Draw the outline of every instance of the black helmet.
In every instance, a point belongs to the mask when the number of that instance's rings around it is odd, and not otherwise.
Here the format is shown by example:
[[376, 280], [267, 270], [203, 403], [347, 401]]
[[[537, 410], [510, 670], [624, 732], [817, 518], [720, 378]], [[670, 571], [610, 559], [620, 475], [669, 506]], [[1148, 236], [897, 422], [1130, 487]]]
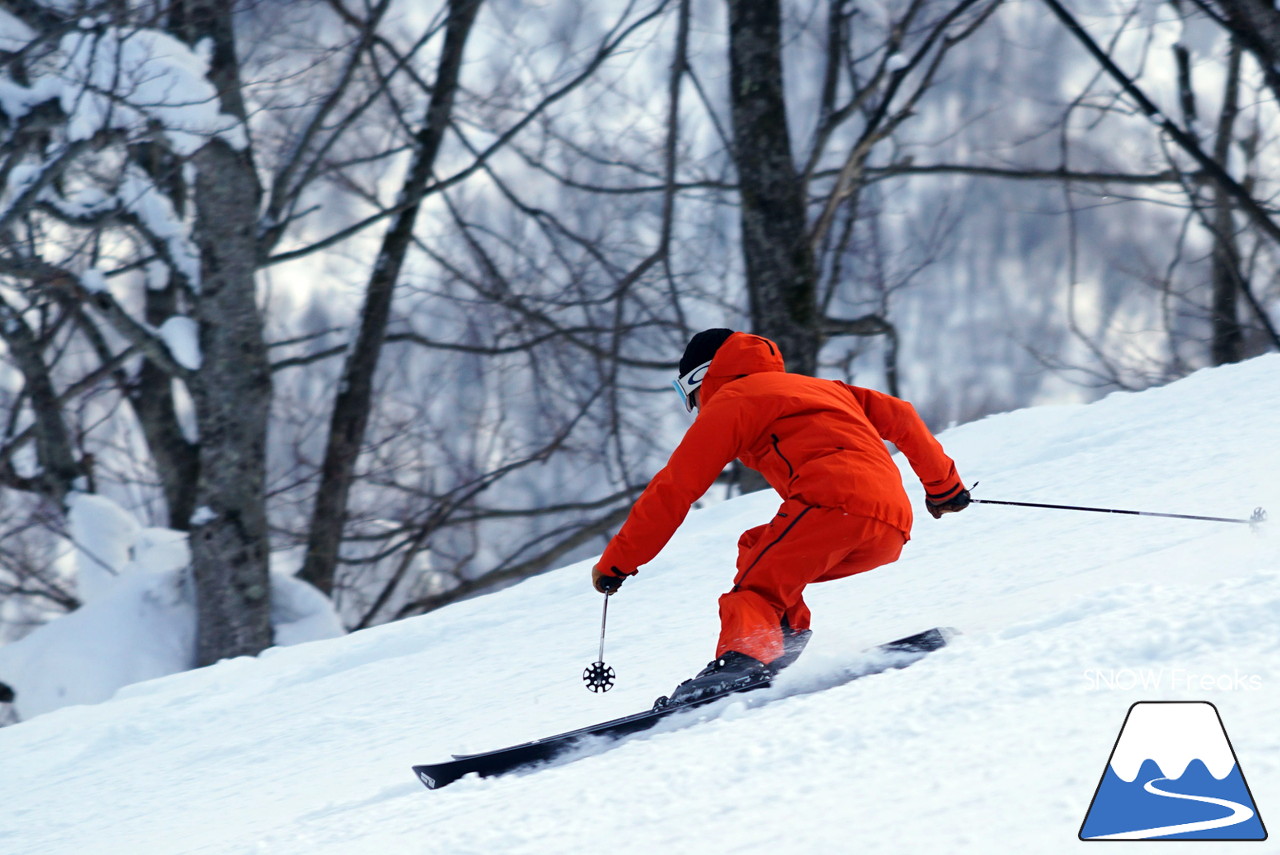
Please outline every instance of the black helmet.
[[678, 367], [679, 376], [673, 383], [688, 412], [693, 411], [692, 394], [701, 384], [717, 350], [735, 331], [723, 328], [713, 328], [695, 334], [687, 345]]

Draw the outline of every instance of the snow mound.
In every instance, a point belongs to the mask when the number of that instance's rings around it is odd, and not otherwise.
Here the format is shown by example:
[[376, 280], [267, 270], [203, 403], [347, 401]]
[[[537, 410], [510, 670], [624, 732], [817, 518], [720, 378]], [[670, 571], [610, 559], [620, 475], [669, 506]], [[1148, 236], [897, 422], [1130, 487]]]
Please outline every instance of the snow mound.
[[[193, 669], [195, 665], [195, 598], [189, 572], [190, 555], [185, 534], [172, 529], [142, 528], [131, 514], [109, 499], [100, 495], [76, 494], [69, 499], [69, 523], [83, 606], [38, 628], [20, 640], [0, 648], [0, 681], [16, 691], [15, 709], [23, 720], [70, 705], [98, 703], [110, 699], [124, 686]], [[277, 645], [289, 645], [342, 635], [345, 631], [329, 600], [309, 584], [285, 574], [272, 573], [272, 619]]]

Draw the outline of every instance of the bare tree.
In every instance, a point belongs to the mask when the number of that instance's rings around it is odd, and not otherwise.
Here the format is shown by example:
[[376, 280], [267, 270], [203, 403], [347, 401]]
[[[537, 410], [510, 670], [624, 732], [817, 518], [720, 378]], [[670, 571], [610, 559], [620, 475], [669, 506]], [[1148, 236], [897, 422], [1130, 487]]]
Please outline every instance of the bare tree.
[[[7, 279], [0, 303], [9, 316], [2, 333], [26, 385], [10, 424], [32, 423], [11, 434], [0, 455], [0, 470], [10, 488], [37, 491], [59, 505], [73, 489], [92, 490], [85, 436], [72, 436], [65, 417], [78, 398], [112, 383], [140, 425], [173, 528], [189, 529], [198, 613], [197, 662], [257, 652], [271, 643], [267, 472], [268, 428], [274, 386], [257, 279], [262, 267], [281, 261], [269, 253], [308, 212], [304, 202], [321, 177], [331, 174], [343, 139], [387, 89], [378, 80], [362, 91], [364, 67], [387, 1], [362, 16], [342, 16], [353, 36], [334, 56], [331, 89], [288, 115], [305, 117], [285, 131], [286, 146], [269, 152], [274, 173], [265, 192], [253, 136], [235, 33], [240, 9], [228, 4], [186, 0], [159, 4], [111, 4], [93, 19], [29, 3], [29, 41], [8, 64], [13, 84], [33, 94], [5, 100], [7, 206], [0, 226], [6, 236], [0, 271]], [[34, 447], [34, 477], [16, 463], [27, 447]], [[349, 236], [389, 215], [345, 225]], [[290, 252], [298, 259], [318, 248], [295, 244]]]
[[[423, 349], [492, 357], [495, 364], [526, 353], [534, 362], [549, 352], [562, 359], [565, 348], [599, 356], [598, 337], [622, 332], [608, 324], [572, 324], [561, 317], [576, 314], [581, 300], [609, 304], [595, 295], [569, 296], [552, 280], [537, 287], [555, 300], [523, 297], [485, 245], [491, 233], [486, 226], [467, 222], [458, 204], [451, 199], [472, 175], [490, 181], [498, 190], [500, 204], [547, 223], [550, 215], [522, 208], [518, 194], [490, 164], [497, 152], [514, 146], [550, 118], [556, 105], [573, 97], [644, 27], [661, 16], [668, 4], [660, 2], [638, 12], [624, 10], [615, 24], [604, 32], [579, 68], [535, 97], [504, 105], [494, 121], [473, 125], [495, 138], [486, 145], [470, 145], [475, 99], [467, 99], [467, 116], [462, 123], [450, 117], [465, 38], [477, 8], [458, 4], [447, 16], [445, 45], [414, 147], [415, 157], [397, 201], [442, 199], [454, 227], [447, 242], [462, 247], [475, 273], [413, 234], [419, 205], [384, 210], [395, 215], [377, 258], [361, 315], [361, 332], [350, 351], [332, 418], [320, 490], [308, 528], [309, 548], [303, 575], [339, 596], [354, 627], [389, 618], [422, 593], [450, 582], [475, 587], [476, 529], [504, 520], [534, 521], [557, 514], [534, 504], [523, 510], [478, 508], [476, 498], [499, 481], [509, 482], [528, 468], [563, 452], [570, 431], [582, 423], [586, 404], [596, 396], [558, 412], [531, 413], [552, 437], [534, 435], [476, 467], [469, 467], [470, 453], [446, 453], [433, 463], [409, 463], [424, 454], [407, 446], [419, 442], [444, 450], [459, 433], [457, 423], [471, 424], [470, 406], [450, 400], [415, 406], [420, 413], [411, 429], [400, 418], [388, 422], [379, 412], [393, 409], [374, 392], [376, 353], [390, 344], [415, 362]], [[444, 271], [444, 277], [467, 291], [460, 325], [444, 324], [445, 340], [424, 332], [410, 307], [395, 330], [390, 301], [407, 271], [419, 272], [424, 261]], [[556, 526], [557, 543], [547, 547], [544, 534], [508, 551], [481, 577], [499, 581], [516, 562], [524, 575], [549, 567], [557, 557], [599, 535], [599, 520], [588, 519]], [[450, 130], [472, 158], [469, 165], [429, 182], [436, 153]], [[460, 341], [455, 330], [470, 326], [477, 316], [497, 326], [496, 335]], [[477, 369], [475, 382], [450, 391], [464, 400], [486, 386], [490, 369]], [[640, 260], [624, 281], [656, 268], [662, 257], [661, 247]], [[445, 317], [443, 294], [433, 292], [420, 313], [425, 317]], [[518, 329], [502, 343], [488, 344], [501, 338], [501, 312], [513, 313]], [[469, 543], [467, 551], [444, 562], [455, 544]], [[587, 242], [561, 232], [557, 238], [586, 248]], [[605, 516], [615, 517], [619, 500], [614, 495]], [[535, 560], [526, 554], [536, 543], [541, 557]], [[409, 256], [411, 248], [421, 251], [417, 266]], [[423, 565], [432, 566], [424, 583]]]
[[1240, 46], [1256, 58], [1259, 71], [1275, 98], [1280, 100], [1280, 11], [1274, 5], [1258, 0], [1190, 0], [1194, 5], [1231, 34]]
[[[779, 341], [791, 370], [811, 374], [816, 371], [818, 352], [826, 338], [833, 335], [885, 335], [893, 332], [888, 320], [877, 314], [849, 320], [826, 317], [820, 307], [819, 274], [847, 244], [848, 231], [842, 241], [833, 241], [832, 228], [837, 210], [856, 209], [859, 192], [867, 180], [867, 164], [874, 148], [911, 117], [949, 51], [978, 28], [999, 2], [967, 0], [951, 3], [907, 3], [887, 28], [885, 40], [868, 56], [858, 56], [851, 41], [855, 10], [846, 0], [832, 0], [828, 5], [826, 68], [813, 144], [800, 168], [792, 151], [783, 83], [781, 3], [729, 0], [730, 101], [733, 119], [733, 154], [738, 180], [749, 307], [754, 329]], [[822, 172], [823, 161], [834, 153], [842, 160], [832, 176]], [[817, 213], [810, 224], [809, 199], [815, 196]], [[851, 125], [856, 127], [850, 139], [841, 136]], [[859, 65], [871, 65], [864, 78]]]
[[460, 78], [466, 44], [480, 6], [480, 0], [454, 0], [449, 5], [439, 66], [423, 121], [414, 141], [414, 158], [398, 197], [407, 205], [395, 215], [382, 241], [365, 294], [358, 335], [349, 350], [333, 407], [328, 439], [309, 530], [309, 542], [300, 576], [327, 594], [331, 592], [350, 492], [372, 405], [374, 376], [386, 336], [395, 287], [411, 245], [417, 215], [449, 124]]
[[[271, 386], [256, 298], [257, 214], [261, 192], [244, 133], [245, 114], [229, 10], [224, 3], [170, 3], [160, 28], [137, 26], [126, 9], [98, 19], [60, 19], [52, 9], [28, 8], [46, 27], [11, 64], [23, 81], [44, 73], [63, 93], [7, 117], [11, 151], [6, 178], [13, 198], [2, 223], [7, 245], [0, 269], [16, 286], [5, 336], [29, 385], [42, 492], [60, 503], [83, 473], [83, 464], [60, 425], [62, 404], [50, 381], [52, 337], [32, 338], [28, 318], [59, 312], [55, 326], [82, 322], [88, 342], [98, 348], [102, 371], [120, 364], [124, 348], [144, 356], [164, 377], [152, 373], [138, 412], [159, 415], [148, 436], [164, 443], [169, 409], [159, 408], [170, 378], [185, 385], [193, 398], [198, 444], [165, 446], [193, 487], [192, 553], [199, 600], [198, 656], [201, 662], [260, 650], [271, 641], [264, 494], [266, 428]], [[134, 316], [107, 286], [100, 265], [109, 253], [101, 228], [118, 226], [126, 230], [125, 240], [148, 249], [166, 279], [163, 295], [147, 301], [151, 319], [168, 309], [168, 332], [198, 328], [199, 356], [175, 357], [175, 340]], [[206, 95], [181, 68], [156, 58], [156, 47], [181, 43], [210, 45]], [[175, 121], [175, 112], [193, 118], [180, 99], [208, 99], [218, 129], [190, 131]], [[56, 73], [43, 64], [60, 32], [66, 65]], [[86, 242], [87, 251], [60, 252], [56, 235]], [[20, 167], [35, 176], [18, 190], [13, 172]], [[157, 103], [158, 86], [179, 93]], [[190, 177], [179, 180], [179, 161]], [[190, 232], [179, 226], [185, 212]]]
[[[1272, 269], [1280, 240], [1280, 227], [1267, 200], [1257, 195], [1261, 135], [1258, 131], [1261, 115], [1274, 115], [1275, 99], [1251, 98], [1250, 119], [1242, 118], [1241, 91], [1248, 73], [1269, 81], [1270, 73], [1259, 67], [1250, 72], [1245, 68], [1242, 37], [1227, 17], [1205, 12], [1203, 5], [1170, 4], [1184, 27], [1218, 26], [1218, 43], [1222, 45], [1221, 68], [1224, 83], [1221, 92], [1208, 98], [1194, 80], [1194, 64], [1184, 43], [1175, 43], [1168, 59], [1177, 81], [1178, 123], [1173, 108], [1161, 110], [1144, 90], [1136, 74], [1125, 71], [1057, 0], [1044, 2], [1092, 56], [1120, 92], [1123, 99], [1159, 129], [1172, 175], [1184, 193], [1187, 221], [1170, 244], [1174, 261], [1169, 271], [1157, 277], [1169, 338], [1169, 358], [1155, 369], [1159, 379], [1171, 379], [1196, 366], [1236, 361], [1263, 348], [1280, 348], [1280, 334], [1253, 285], [1261, 278], [1249, 268]], [[1173, 268], [1181, 267], [1182, 245], [1196, 225], [1210, 238], [1209, 273], [1204, 278], [1193, 272], [1190, 284], [1178, 284]], [[1125, 371], [1099, 342], [1089, 346], [1101, 369], [1098, 375], [1117, 385], [1126, 387]], [[1179, 355], [1180, 345], [1190, 338], [1199, 352], [1185, 360]], [[1206, 117], [1203, 101], [1217, 102], [1217, 118]], [[1187, 321], [1204, 323], [1207, 332], [1186, 329]], [[1243, 251], [1241, 241], [1253, 244], [1255, 251]]]
[[[651, 317], [621, 322], [596, 281], [550, 281], [522, 295], [530, 276], [508, 277], [486, 224], [468, 218], [471, 179], [490, 183], [515, 217], [528, 218], [560, 251], [599, 261], [617, 297], [627, 299], [669, 258], [671, 212], [662, 238], [636, 258], [610, 253], [548, 212], [530, 209], [492, 164], [518, 141], [543, 133], [558, 103], [567, 103], [669, 9], [667, 1], [621, 10], [573, 72], [519, 92], [463, 87], [464, 48], [482, 3], [449, 2], [416, 34], [387, 24], [390, 0], [353, 9], [332, 0], [309, 5], [297, 15], [321, 14], [347, 41], [322, 45], [313, 56], [278, 55], [251, 70], [236, 49], [236, 28], [265, 22], [258, 7], [193, 2], [113, 4], [95, 19], [27, 3], [28, 43], [8, 60], [9, 80], [28, 90], [61, 64], [58, 86], [80, 86], [108, 116], [91, 138], [78, 136], [84, 117], [56, 100], [5, 100], [9, 157], [4, 164], [7, 239], [0, 264], [9, 359], [25, 380], [0, 457], [0, 473], [11, 488], [37, 492], [57, 507], [70, 491], [128, 484], [160, 493], [168, 524], [190, 531], [201, 612], [200, 661], [255, 651], [269, 642], [268, 507], [279, 547], [311, 542], [305, 575], [349, 602], [352, 626], [384, 619], [442, 582], [476, 579], [475, 563], [494, 562], [494, 580], [516, 566], [533, 573], [599, 534], [602, 519], [613, 520], [630, 486], [584, 501], [603, 516], [571, 523], [573, 502], [547, 508], [542, 476], [523, 482], [526, 507], [483, 507], [476, 499], [500, 480], [511, 480], [565, 451], [592, 458], [577, 436], [610, 377], [616, 349], [632, 330], [667, 326]], [[488, 428], [456, 425], [452, 390], [418, 404], [425, 419], [404, 416], [388, 380], [421, 364], [419, 353], [461, 348], [502, 360], [598, 362], [581, 394], [501, 416], [518, 429], [459, 455], [445, 450], [455, 437]], [[266, 316], [263, 276], [347, 249], [369, 229], [386, 224], [381, 250], [366, 262], [367, 286], [350, 347], [332, 341], [347, 336], [347, 318], [332, 312], [320, 331], [298, 333], [289, 321]], [[492, 338], [460, 340], [453, 327], [419, 323], [411, 307], [397, 318], [392, 297], [432, 266], [463, 292], [461, 305], [503, 307]], [[281, 385], [314, 416], [327, 412], [331, 426], [317, 466], [312, 422], [269, 443], [268, 411]], [[447, 257], [416, 233], [425, 201], [441, 198], [431, 223], [452, 223], [465, 257]], [[477, 527], [524, 519], [535, 529], [497, 555], [476, 536]], [[169, 79], [159, 55], [179, 42], [191, 46], [184, 67], [207, 66], [193, 78]], [[316, 82], [276, 111], [271, 81], [304, 75]], [[406, 174], [392, 202], [383, 201], [384, 175], [403, 162]], [[100, 65], [64, 63], [65, 33]], [[388, 343], [411, 360], [378, 370]], [[432, 459], [414, 445], [420, 429], [444, 455]], [[294, 460], [277, 460], [267, 485], [271, 449], [292, 448]], [[70, 416], [87, 401], [97, 415], [81, 427]], [[443, 175], [437, 161], [451, 134], [458, 140]], [[670, 173], [677, 163], [672, 132], [664, 159]], [[325, 205], [325, 194], [336, 191], [352, 204]], [[345, 357], [342, 375], [325, 384], [338, 357]], [[437, 299], [422, 317], [446, 317]], [[470, 105], [460, 121], [454, 111], [459, 98]], [[135, 464], [121, 449], [146, 450]], [[419, 572], [426, 555], [432, 568], [425, 583]], [[422, 56], [438, 45], [431, 72]], [[490, 384], [482, 367], [472, 388]], [[665, 362], [629, 358], [646, 369]], [[267, 323], [284, 336], [268, 343]]]

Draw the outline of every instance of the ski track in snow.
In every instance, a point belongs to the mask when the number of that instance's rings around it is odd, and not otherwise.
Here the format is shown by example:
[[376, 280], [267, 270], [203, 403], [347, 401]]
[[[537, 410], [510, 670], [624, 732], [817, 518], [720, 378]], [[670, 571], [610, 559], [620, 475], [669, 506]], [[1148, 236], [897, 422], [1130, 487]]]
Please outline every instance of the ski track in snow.
[[[1273, 516], [1256, 534], [1243, 526], [982, 506], [935, 521], [920, 513], [904, 557], [893, 566], [809, 589], [816, 635], [804, 657], [783, 677], [796, 691], [757, 708], [734, 702], [706, 721], [650, 731], [539, 768], [493, 779], [467, 778], [432, 793], [415, 780], [409, 766], [513, 744], [644, 709], [711, 658], [717, 630], [716, 597], [730, 585], [737, 534], [773, 514], [777, 497], [757, 494], [696, 510], [661, 556], [625, 585], [610, 607], [606, 658], [619, 677], [607, 696], [585, 692], [579, 675], [597, 655], [600, 601], [588, 584], [589, 560], [423, 617], [130, 686], [103, 704], [65, 708], [0, 731], [0, 851], [31, 855], [349, 855], [353, 853], [732, 853], [1078, 852], [1076, 837], [1128, 707], [1138, 700], [1210, 700], [1219, 709], [1263, 820], [1280, 809], [1280, 632], [1280, 442], [1280, 355], [1207, 371], [1162, 389], [1111, 396], [1090, 406], [1033, 408], [956, 427], [940, 437], [965, 478], [989, 498], [1241, 516], [1262, 504]], [[863, 649], [931, 626], [956, 626], [965, 634], [912, 667], [813, 692]], [[1249, 676], [1234, 689], [1202, 688], [1192, 677]], [[1149, 677], [1143, 684], [1100, 685], [1097, 672]], [[1195, 853], [1239, 852], [1240, 846], [1197, 841]], [[904, 479], [918, 508], [922, 492], [904, 462]]]
[[1155, 778], [1143, 785], [1143, 790], [1157, 796], [1216, 805], [1230, 810], [1232, 814], [1218, 819], [1184, 823], [1114, 834], [1091, 837], [1087, 840], [1142, 840], [1177, 834], [1184, 834], [1230, 827], [1250, 820], [1254, 815], [1254, 810], [1240, 803], [1215, 797], [1188, 795], [1159, 789], [1156, 785], [1159, 781], [1171, 780], [1167, 778]]

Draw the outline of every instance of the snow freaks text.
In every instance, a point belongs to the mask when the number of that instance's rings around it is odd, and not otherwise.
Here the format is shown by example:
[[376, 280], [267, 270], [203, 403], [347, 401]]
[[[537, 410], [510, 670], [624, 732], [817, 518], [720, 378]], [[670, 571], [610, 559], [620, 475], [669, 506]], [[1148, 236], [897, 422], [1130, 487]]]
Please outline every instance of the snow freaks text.
[[1111, 690], [1130, 691], [1135, 689], [1198, 692], [1220, 691], [1225, 692], [1251, 692], [1260, 690], [1263, 685], [1262, 675], [1242, 673], [1237, 668], [1230, 673], [1204, 673], [1182, 668], [1154, 668], [1086, 669], [1082, 675], [1089, 689], [1095, 691]]

